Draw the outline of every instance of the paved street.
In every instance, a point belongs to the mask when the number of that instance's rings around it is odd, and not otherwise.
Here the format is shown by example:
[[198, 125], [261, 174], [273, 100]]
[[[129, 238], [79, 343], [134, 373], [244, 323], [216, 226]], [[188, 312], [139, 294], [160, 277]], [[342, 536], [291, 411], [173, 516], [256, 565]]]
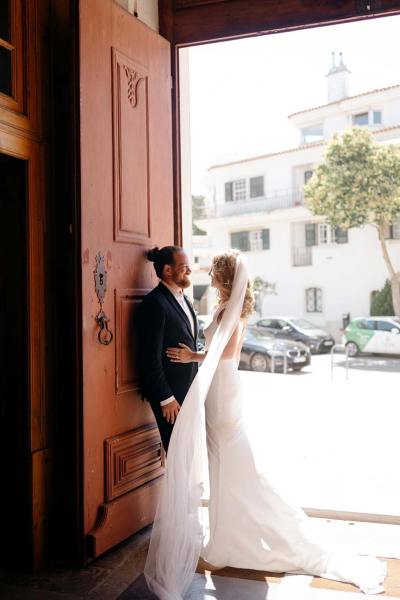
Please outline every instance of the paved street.
[[345, 355], [335, 353], [333, 378], [331, 378], [331, 355], [313, 355], [311, 365], [299, 373], [275, 374], [240, 371], [245, 391], [246, 417], [265, 469], [290, 496], [304, 507], [321, 508], [395, 515], [400, 515], [400, 470], [398, 466], [400, 454], [400, 357], [368, 356], [349, 359], [348, 381], [345, 372]]

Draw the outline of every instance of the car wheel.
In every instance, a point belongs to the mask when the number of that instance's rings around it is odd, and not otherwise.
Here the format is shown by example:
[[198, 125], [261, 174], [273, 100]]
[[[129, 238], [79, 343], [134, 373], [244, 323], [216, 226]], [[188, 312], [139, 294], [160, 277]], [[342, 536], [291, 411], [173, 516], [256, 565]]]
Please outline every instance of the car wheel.
[[267, 357], [264, 355], [260, 353], [255, 353], [251, 358], [250, 363], [250, 367], [252, 371], [265, 372], [269, 367], [270, 363]]
[[346, 347], [348, 350], [348, 355], [351, 357], [356, 357], [359, 352], [360, 351], [358, 346], [355, 342], [351, 341], [346, 343]]
[[293, 369], [291, 370], [296, 371], [301, 371], [303, 368], [303, 366], [299, 366], [301, 367], [293, 367]]

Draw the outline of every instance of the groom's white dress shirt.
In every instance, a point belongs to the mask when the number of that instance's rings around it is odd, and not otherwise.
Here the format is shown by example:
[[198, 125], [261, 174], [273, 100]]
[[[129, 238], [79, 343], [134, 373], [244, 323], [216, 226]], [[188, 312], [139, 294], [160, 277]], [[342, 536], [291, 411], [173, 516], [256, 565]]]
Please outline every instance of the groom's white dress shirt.
[[[184, 297], [183, 291], [180, 287], [179, 292], [173, 288], [164, 281], [162, 280], [161, 282], [173, 295], [175, 299], [185, 313], [188, 318], [193, 336], [195, 331], [194, 322], [192, 314]], [[160, 405], [163, 406], [171, 402], [175, 399], [174, 396], [172, 396], [160, 402]]]

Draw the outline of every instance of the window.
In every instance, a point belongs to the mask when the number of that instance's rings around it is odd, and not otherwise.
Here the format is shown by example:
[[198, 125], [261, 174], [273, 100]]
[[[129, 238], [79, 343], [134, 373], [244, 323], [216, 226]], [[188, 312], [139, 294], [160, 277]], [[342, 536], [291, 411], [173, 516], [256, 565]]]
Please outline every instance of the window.
[[263, 229], [261, 233], [262, 233], [262, 247], [264, 250], [270, 248], [270, 230], [268, 229]]
[[[339, 227], [335, 227], [330, 225], [326, 223], [319, 223], [318, 226], [318, 243], [322, 245], [326, 244], [335, 243], [339, 244], [348, 242], [348, 231]], [[310, 236], [311, 239], [311, 233]]]
[[11, 42], [11, 19], [10, 0], [2, 0], [0, 3], [0, 38], [8, 42]]
[[241, 179], [233, 182], [233, 198], [235, 201], [244, 200], [246, 199], [246, 181], [245, 179]]
[[259, 324], [260, 326], [265, 327], [272, 327], [272, 323], [273, 323], [271, 319], [264, 319], [259, 322]]
[[225, 202], [237, 201], [241, 200], [245, 200], [247, 196], [246, 189], [246, 179], [241, 179], [239, 180], [233, 181], [225, 183]]
[[373, 111], [359, 113], [352, 115], [352, 124], [356, 126], [364, 126], [382, 124], [382, 112], [379, 110], [375, 110]]
[[385, 239], [392, 239], [392, 240], [396, 239], [400, 239], [400, 220], [399, 220], [388, 226], [387, 227], [385, 231]]
[[254, 198], [263, 197], [264, 195], [264, 179], [263, 175], [258, 177], [254, 177], [250, 178], [250, 198]]
[[317, 312], [320, 313], [322, 312], [322, 290], [319, 288], [308, 288], [306, 291], [306, 311], [313, 313]]
[[373, 124], [381, 124], [382, 122], [382, 115], [381, 111], [373, 111]]
[[329, 229], [329, 225], [325, 223], [320, 223], [318, 226], [319, 244], [328, 244], [330, 240]]
[[339, 227], [335, 227], [333, 230], [333, 241], [337, 243], [338, 244], [348, 243], [348, 231], [347, 229], [343, 229]]
[[233, 201], [233, 182], [226, 182], [225, 185], [225, 202], [229, 202]]
[[359, 329], [370, 330], [375, 330], [375, 320], [363, 319], [357, 322], [357, 326]]
[[301, 130], [301, 144], [305, 144], [323, 140], [323, 124], [317, 124], [315, 125], [306, 127]]
[[369, 117], [368, 112], [364, 112], [362, 113], [356, 114], [352, 116], [352, 121], [353, 125], [360, 126], [368, 125], [369, 121]]
[[251, 251], [258, 251], [262, 250], [262, 232], [260, 231], [254, 231], [250, 232], [250, 247]]
[[304, 184], [307, 184], [308, 182], [311, 178], [314, 172], [312, 171], [314, 170], [306, 170], [304, 173]]
[[262, 230], [235, 232], [231, 232], [231, 247], [245, 252], [248, 251], [258, 251], [270, 249], [270, 234], [269, 229], [264, 229]]
[[316, 233], [316, 224], [312, 223], [306, 223], [305, 226], [305, 244], [307, 247], [316, 245], [317, 244]]
[[11, 75], [12, 63], [11, 59], [12, 57], [11, 52], [8, 48], [4, 48], [1, 44], [0, 46], [0, 92], [9, 96], [13, 95], [12, 94], [12, 73]]
[[245, 231], [246, 232], [237, 232], [231, 233], [231, 247], [238, 250], [245, 252], [250, 250], [249, 232]]
[[9, 0], [1, 0], [0, 5], [0, 92], [8, 96], [12, 96], [12, 56], [13, 48], [11, 36], [11, 8]]
[[386, 321], [378, 321], [377, 324], [377, 329], [380, 331], [392, 332], [390, 331], [394, 328], [396, 328], [397, 329], [395, 325], [393, 323]]

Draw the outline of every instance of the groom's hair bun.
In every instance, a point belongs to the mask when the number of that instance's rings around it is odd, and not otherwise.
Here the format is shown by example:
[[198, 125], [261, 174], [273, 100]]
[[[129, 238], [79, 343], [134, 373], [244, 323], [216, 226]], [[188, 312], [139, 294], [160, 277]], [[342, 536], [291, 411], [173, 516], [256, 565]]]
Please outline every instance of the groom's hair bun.
[[148, 260], [154, 263], [157, 259], [158, 254], [159, 256], [160, 251], [158, 247], [155, 247], [147, 252], [147, 256]]
[[174, 252], [181, 252], [182, 248], [178, 246], [166, 246], [162, 248], [155, 247], [147, 252], [147, 256], [148, 260], [154, 263], [154, 267], [157, 275], [161, 280], [163, 277], [164, 265], [173, 265], [175, 261], [174, 258]]

